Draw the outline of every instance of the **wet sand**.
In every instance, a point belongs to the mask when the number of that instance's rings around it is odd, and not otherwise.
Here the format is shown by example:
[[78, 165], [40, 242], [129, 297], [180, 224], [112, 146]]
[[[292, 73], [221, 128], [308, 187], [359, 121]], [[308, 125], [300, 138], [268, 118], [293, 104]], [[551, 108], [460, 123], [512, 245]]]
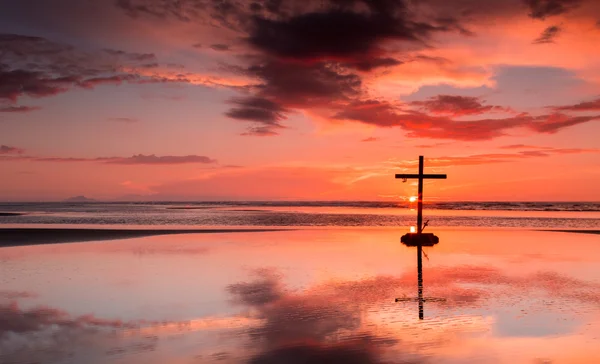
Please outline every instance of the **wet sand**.
[[50, 244], [76, 242], [111, 240], [146, 237], [148, 236], [186, 234], [221, 233], [260, 232], [280, 231], [289, 229], [264, 228], [260, 229], [171, 229], [95, 229], [49, 228], [4, 228], [0, 230], [0, 247], [22, 246], [29, 245]]
[[5, 217], [16, 216], [20, 216], [25, 215], [24, 213], [14, 212], [0, 212], [0, 216]]
[[210, 363], [220, 364], [311, 363], [459, 363], [472, 364], [541, 363], [600, 363], [600, 314], [600, 247], [598, 235], [570, 234], [520, 229], [435, 228], [431, 230], [440, 238], [440, 244], [426, 250], [427, 258], [423, 260], [424, 320], [419, 320], [416, 250], [400, 244], [401, 230], [384, 228], [306, 229], [276, 233], [256, 233], [165, 235], [103, 242], [24, 246], [0, 250], [0, 363], [173, 364]]

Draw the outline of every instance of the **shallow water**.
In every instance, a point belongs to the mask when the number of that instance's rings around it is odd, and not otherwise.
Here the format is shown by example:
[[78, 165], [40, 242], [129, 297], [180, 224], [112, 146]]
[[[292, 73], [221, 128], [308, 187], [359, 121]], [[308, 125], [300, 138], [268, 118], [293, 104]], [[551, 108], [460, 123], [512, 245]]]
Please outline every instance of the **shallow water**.
[[416, 301], [394, 302], [395, 297], [416, 297], [416, 251], [400, 245], [398, 230], [382, 228], [340, 228], [258, 233], [237, 233], [161, 236], [115, 241], [0, 248], [0, 363], [306, 363], [600, 363], [600, 235], [529, 231], [521, 229], [435, 229], [441, 244], [425, 250], [429, 259], [424, 259], [425, 297], [445, 299], [424, 302], [425, 320], [419, 321]]
[[[204, 227], [208, 226], [313, 227], [409, 226], [415, 224], [415, 204], [407, 204], [342, 202], [328, 203], [307, 201], [302, 203], [280, 202], [270, 202], [154, 203], [89, 203], [81, 204], [59, 203], [24, 203], [0, 204], [0, 212], [13, 214], [9, 216], [0, 216], [0, 225], [33, 225], [141, 226], [170, 227], [181, 226]], [[505, 203], [427, 203], [424, 214], [425, 220], [430, 220], [431, 227], [508, 227], [554, 229], [600, 229], [600, 203], [527, 203], [523, 202]]]

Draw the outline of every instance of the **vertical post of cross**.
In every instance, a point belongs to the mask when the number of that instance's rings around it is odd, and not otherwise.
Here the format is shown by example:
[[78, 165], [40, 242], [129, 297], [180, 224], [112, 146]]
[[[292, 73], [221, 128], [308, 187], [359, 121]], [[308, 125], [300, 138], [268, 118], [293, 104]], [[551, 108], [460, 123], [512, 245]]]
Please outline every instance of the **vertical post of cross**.
[[446, 174], [424, 174], [424, 157], [419, 155], [419, 174], [396, 174], [394, 178], [401, 178], [405, 180], [410, 179], [418, 179], [418, 204], [417, 227], [417, 239], [418, 243], [416, 244], [417, 250], [417, 260], [418, 284], [419, 319], [423, 319], [423, 272], [422, 258], [423, 252], [422, 248], [423, 246], [423, 237], [422, 233], [423, 229], [423, 218], [422, 214], [423, 206], [423, 185], [424, 179], [446, 179]]
[[[423, 198], [423, 184], [424, 164], [424, 160], [423, 156], [419, 156], [419, 167], [418, 190], [418, 204], [417, 227], [417, 231], [419, 235], [422, 233], [423, 227], [422, 220]], [[419, 319], [424, 319], [423, 306], [423, 279], [422, 256], [422, 246], [418, 244], [417, 249], [417, 259], [418, 281], [418, 291], [419, 313]]]

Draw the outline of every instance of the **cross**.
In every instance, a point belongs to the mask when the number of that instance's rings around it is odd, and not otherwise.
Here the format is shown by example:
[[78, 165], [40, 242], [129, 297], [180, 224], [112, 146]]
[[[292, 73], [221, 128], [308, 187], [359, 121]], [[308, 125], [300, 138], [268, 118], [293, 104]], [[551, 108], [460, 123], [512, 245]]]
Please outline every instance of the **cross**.
[[[416, 236], [408, 235], [406, 245], [417, 247], [418, 288], [419, 314], [419, 319], [423, 320], [423, 284], [422, 261], [422, 249], [423, 245], [427, 245], [431, 246], [437, 243], [438, 239], [432, 234], [422, 234], [423, 228], [422, 220], [423, 196], [423, 179], [445, 179], [447, 178], [446, 174], [424, 174], [424, 157], [419, 155], [419, 174], [396, 174], [394, 178], [406, 179], [418, 179], [418, 204], [417, 227], [417, 231]], [[403, 299], [396, 299], [397, 302]]]

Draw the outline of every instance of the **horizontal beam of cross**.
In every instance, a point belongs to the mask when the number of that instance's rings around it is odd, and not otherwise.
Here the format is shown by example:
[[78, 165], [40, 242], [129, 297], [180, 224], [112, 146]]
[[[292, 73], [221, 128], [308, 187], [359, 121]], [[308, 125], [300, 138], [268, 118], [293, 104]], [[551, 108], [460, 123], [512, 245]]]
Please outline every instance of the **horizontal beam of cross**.
[[446, 179], [448, 175], [444, 174], [395, 174], [395, 178], [408, 179], [412, 179], [413, 178], [417, 179], [421, 178], [426, 179]]

